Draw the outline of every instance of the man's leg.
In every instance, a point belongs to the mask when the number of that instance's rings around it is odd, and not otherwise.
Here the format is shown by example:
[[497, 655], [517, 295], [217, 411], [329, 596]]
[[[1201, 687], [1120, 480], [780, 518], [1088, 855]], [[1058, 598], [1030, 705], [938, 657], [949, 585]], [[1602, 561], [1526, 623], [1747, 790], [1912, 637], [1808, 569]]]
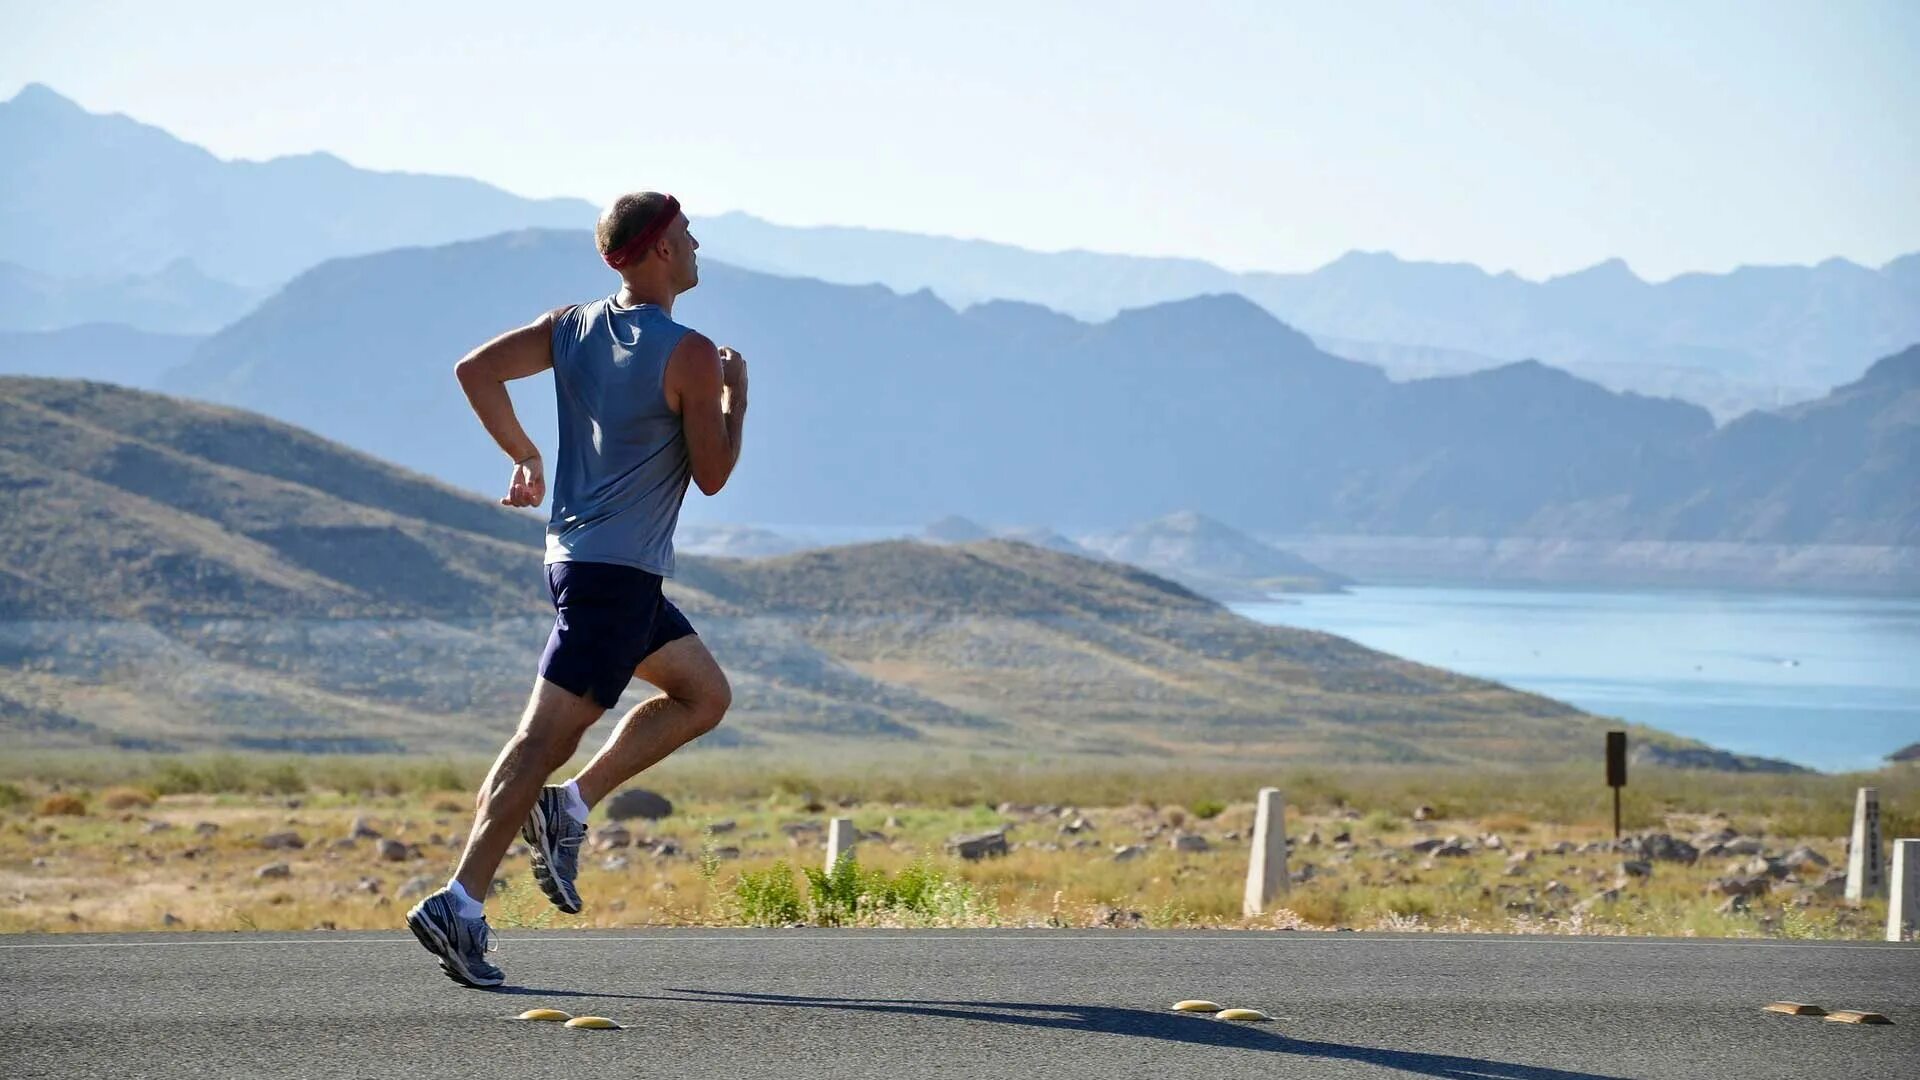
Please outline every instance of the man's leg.
[[576, 695], [542, 678], [538, 680], [519, 727], [503, 748], [480, 791], [476, 819], [454, 877], [473, 899], [485, 900], [496, 871], [535, 804], [548, 775], [571, 758], [585, 732], [606, 710], [590, 697]]
[[690, 635], [669, 642], [642, 661], [634, 673], [662, 692], [628, 711], [600, 751], [574, 779], [580, 795], [589, 806], [595, 805], [620, 785], [661, 760], [686, 743], [715, 728], [731, 705], [731, 688], [723, 671], [698, 636]]

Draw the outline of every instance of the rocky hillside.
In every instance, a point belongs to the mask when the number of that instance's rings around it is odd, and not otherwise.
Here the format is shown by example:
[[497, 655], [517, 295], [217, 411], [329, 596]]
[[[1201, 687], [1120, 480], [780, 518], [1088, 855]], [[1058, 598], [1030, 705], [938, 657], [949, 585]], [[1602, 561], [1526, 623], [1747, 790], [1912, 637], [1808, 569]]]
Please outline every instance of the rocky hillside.
[[[548, 623], [538, 565], [539, 522], [262, 417], [98, 384], [13, 377], [0, 383], [0, 745], [486, 752], [518, 713]], [[735, 678], [737, 713], [710, 741], [814, 749], [891, 739], [941, 754], [980, 749], [1341, 761], [1517, 762], [1559, 760], [1590, 750], [1602, 723], [1556, 702], [1392, 658], [1329, 635], [1259, 626], [1150, 573], [1006, 540], [950, 546], [892, 542], [753, 560], [687, 558], [673, 592]]]

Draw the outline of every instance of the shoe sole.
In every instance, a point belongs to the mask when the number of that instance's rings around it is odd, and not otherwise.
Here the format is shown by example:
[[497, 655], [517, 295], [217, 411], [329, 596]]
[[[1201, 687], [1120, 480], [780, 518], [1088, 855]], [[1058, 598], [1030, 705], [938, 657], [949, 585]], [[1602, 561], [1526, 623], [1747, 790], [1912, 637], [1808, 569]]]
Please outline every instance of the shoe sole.
[[432, 922], [417, 911], [408, 914], [407, 923], [409, 928], [424, 947], [438, 958], [441, 970], [451, 981], [475, 988], [490, 988], [504, 983], [504, 976], [490, 980], [473, 975], [459, 959], [451, 944]]
[[549, 854], [550, 844], [545, 815], [537, 804], [520, 832], [533, 850], [531, 866], [536, 883], [551, 903], [563, 913], [578, 914], [583, 908], [576, 889], [570, 897], [551, 870]]

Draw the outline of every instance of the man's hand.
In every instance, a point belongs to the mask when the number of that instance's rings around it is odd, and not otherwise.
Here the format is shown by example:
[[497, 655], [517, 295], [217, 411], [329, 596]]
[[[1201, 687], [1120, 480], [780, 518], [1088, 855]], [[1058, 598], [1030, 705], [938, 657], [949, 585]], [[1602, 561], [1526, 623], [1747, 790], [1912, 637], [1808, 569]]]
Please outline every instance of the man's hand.
[[537, 507], [544, 499], [545, 487], [542, 460], [537, 452], [515, 464], [508, 496], [500, 500], [501, 505], [515, 507]]
[[742, 354], [730, 347], [721, 347], [719, 353], [723, 368], [723, 384], [728, 394], [729, 404], [746, 401], [748, 381], [747, 365]]

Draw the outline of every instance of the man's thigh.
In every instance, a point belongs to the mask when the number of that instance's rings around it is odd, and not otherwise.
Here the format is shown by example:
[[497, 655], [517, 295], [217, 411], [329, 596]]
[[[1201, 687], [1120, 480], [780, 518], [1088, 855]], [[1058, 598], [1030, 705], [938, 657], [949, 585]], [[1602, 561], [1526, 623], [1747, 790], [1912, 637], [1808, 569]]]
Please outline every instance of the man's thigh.
[[635, 669], [635, 675], [673, 697], [688, 700], [717, 695], [727, 690], [727, 681], [724, 673], [701, 639], [695, 634], [669, 642], [644, 659]]

